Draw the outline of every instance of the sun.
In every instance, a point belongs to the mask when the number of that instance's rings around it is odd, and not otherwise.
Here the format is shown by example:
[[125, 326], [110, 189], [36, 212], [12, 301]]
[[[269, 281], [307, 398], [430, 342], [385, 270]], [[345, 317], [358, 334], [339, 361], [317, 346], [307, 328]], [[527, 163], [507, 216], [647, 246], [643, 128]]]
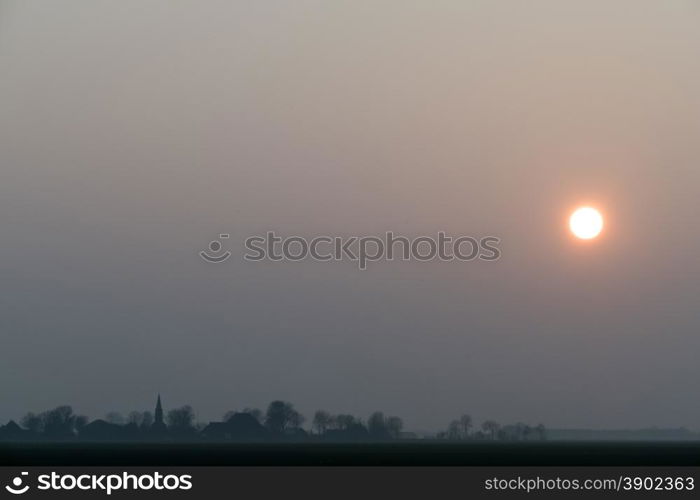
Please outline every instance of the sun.
[[569, 226], [572, 233], [578, 238], [587, 240], [597, 237], [600, 233], [603, 227], [603, 218], [600, 212], [594, 208], [590, 207], [580, 207], [573, 212], [569, 219]]

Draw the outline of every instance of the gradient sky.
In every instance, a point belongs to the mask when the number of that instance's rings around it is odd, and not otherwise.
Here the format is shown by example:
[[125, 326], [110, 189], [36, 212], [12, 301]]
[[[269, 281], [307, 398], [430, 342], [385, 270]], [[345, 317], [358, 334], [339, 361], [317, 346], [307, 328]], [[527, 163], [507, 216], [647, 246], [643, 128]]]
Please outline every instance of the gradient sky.
[[[205, 422], [231, 410], [287, 398], [309, 417], [316, 408], [365, 416], [375, 409], [402, 416], [408, 429], [439, 429], [461, 413], [508, 422], [544, 423], [551, 427], [635, 427], [652, 425], [700, 427], [700, 258], [700, 141], [700, 5], [694, 0], [485, 1], [79, 1], [45, 2], [0, 0], [0, 394], [0, 420], [66, 403], [95, 418], [111, 410], [151, 409], [158, 391], [167, 407], [191, 403]], [[504, 257], [493, 263], [377, 263], [361, 273], [354, 263], [249, 263], [242, 260], [244, 238], [271, 230], [287, 235], [408, 234], [498, 235]], [[606, 214], [606, 233], [593, 244], [579, 244], [567, 234], [566, 217], [583, 202], [596, 204]], [[232, 258], [220, 265], [205, 264], [196, 254], [221, 232], [229, 232]]]

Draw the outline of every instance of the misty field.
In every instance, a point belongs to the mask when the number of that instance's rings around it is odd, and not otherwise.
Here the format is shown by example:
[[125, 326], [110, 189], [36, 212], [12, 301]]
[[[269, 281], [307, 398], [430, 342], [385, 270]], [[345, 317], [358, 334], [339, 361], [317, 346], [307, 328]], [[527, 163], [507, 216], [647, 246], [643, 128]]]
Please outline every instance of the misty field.
[[140, 466], [195, 466], [199, 465], [244, 466], [447, 466], [557, 466], [561, 465], [584, 466], [588, 465], [663, 466], [700, 466], [700, 442], [584, 442], [506, 443], [459, 443], [417, 442], [374, 444], [244, 444], [172, 443], [4, 443], [0, 445], [0, 466], [16, 465], [31, 466], [53, 465], [110, 466], [125, 465]]

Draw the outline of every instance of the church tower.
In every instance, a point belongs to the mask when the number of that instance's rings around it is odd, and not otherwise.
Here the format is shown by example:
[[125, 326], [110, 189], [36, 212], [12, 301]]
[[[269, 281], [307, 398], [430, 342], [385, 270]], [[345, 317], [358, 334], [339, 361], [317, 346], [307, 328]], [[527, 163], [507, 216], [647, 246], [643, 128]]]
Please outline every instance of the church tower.
[[163, 417], [163, 413], [160, 394], [158, 394], [156, 408], [155, 407], [154, 423], [159, 426], [163, 425], [164, 424]]
[[163, 411], [162, 407], [160, 393], [158, 396], [154, 416], [154, 421], [149, 431], [154, 435], [164, 436], [167, 432], [167, 427], [164, 422]]

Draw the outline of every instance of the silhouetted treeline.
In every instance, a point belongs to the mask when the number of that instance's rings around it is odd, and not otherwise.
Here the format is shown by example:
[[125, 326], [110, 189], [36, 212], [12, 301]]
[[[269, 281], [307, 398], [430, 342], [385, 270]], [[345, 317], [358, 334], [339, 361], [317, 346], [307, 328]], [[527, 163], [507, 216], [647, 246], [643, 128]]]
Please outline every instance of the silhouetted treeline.
[[546, 430], [544, 424], [539, 424], [533, 427], [527, 424], [519, 423], [508, 425], [502, 425], [492, 420], [486, 420], [481, 424], [480, 428], [475, 427], [471, 415], [464, 414], [458, 419], [451, 421], [446, 430], [437, 434], [437, 438], [455, 441], [528, 441], [537, 440], [541, 441], [546, 439]]
[[[290, 402], [272, 401], [264, 411], [254, 408], [226, 412], [222, 420], [206, 424], [197, 422], [193, 408], [187, 405], [164, 412], [159, 397], [154, 411], [134, 411], [125, 416], [118, 412], [108, 412], [103, 419], [90, 420], [85, 416], [75, 414], [70, 406], [62, 406], [38, 414], [28, 413], [18, 423], [11, 421], [0, 429], [0, 441], [38, 441], [73, 440], [96, 441], [159, 441], [166, 440], [264, 442], [292, 441], [371, 442], [419, 438], [415, 433], [403, 432], [403, 420], [396, 416], [386, 416], [381, 412], [374, 412], [365, 420], [349, 414], [334, 415], [322, 410], [317, 410], [305, 429], [305, 418]], [[465, 415], [451, 423], [446, 431], [438, 434], [437, 439], [462, 440], [525, 440], [545, 438], [544, 426], [531, 427], [521, 424], [502, 427], [491, 421], [483, 422], [481, 430], [473, 431], [471, 418]]]

